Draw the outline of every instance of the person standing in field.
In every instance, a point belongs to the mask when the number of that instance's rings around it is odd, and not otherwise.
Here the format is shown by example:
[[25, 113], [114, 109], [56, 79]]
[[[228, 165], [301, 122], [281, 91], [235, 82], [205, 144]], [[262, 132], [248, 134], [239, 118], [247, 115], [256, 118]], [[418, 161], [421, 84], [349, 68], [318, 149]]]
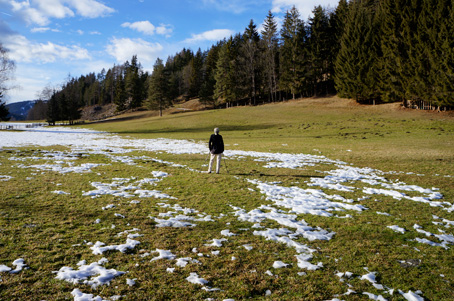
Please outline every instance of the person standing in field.
[[217, 159], [216, 162], [216, 173], [218, 174], [220, 170], [221, 161], [222, 157], [222, 154], [224, 150], [224, 144], [222, 136], [219, 133], [219, 128], [215, 128], [214, 130], [214, 134], [212, 134], [209, 141], [210, 159], [208, 170], [208, 173], [211, 173], [213, 163], [215, 158]]

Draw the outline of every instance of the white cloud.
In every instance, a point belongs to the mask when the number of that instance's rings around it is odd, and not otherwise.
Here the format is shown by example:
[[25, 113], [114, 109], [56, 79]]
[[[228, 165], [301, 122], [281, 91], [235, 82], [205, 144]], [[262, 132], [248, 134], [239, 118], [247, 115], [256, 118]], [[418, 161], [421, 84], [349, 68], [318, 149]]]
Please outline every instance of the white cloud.
[[53, 18], [60, 19], [68, 17], [73, 17], [77, 14], [73, 11], [75, 10], [78, 15], [89, 18], [95, 18], [108, 15], [114, 12], [114, 10], [95, 0], [48, 0], [22, 1], [9, 0], [9, 4], [11, 5], [13, 11], [19, 15], [29, 24], [36, 24], [40, 26], [48, 25]]
[[203, 41], [218, 41], [223, 39], [229, 37], [234, 34], [234, 31], [227, 29], [214, 29], [216, 30], [207, 31], [200, 34], [192, 34], [191, 38], [185, 40], [185, 42], [191, 43]]
[[159, 24], [161, 25], [157, 27], [148, 21], [138, 21], [133, 23], [127, 22], [124, 23], [120, 26], [132, 29], [145, 34], [148, 35], [153, 35], [156, 33], [162, 35], [168, 35], [172, 33], [172, 29], [170, 26], [163, 24]]
[[143, 33], [147, 35], [153, 35], [155, 32], [155, 26], [148, 21], [139, 21], [132, 23], [126, 22], [121, 25], [122, 27], [126, 27]]
[[298, 10], [302, 19], [305, 20], [310, 16], [312, 16], [312, 11], [316, 6], [320, 5], [323, 7], [329, 7], [333, 8], [337, 6], [339, 0], [313, 0], [309, 1], [305, 0], [272, 0], [272, 13], [279, 13], [287, 11], [285, 10], [290, 10], [294, 5]]
[[60, 59], [67, 60], [81, 60], [90, 59], [90, 56], [87, 50], [76, 45], [66, 46], [58, 45], [50, 42], [44, 43], [36, 43], [29, 40], [25, 37], [20, 35], [13, 35], [8, 37], [4, 44], [10, 51], [10, 58], [18, 62], [24, 62], [47, 63], [54, 62]]
[[29, 24], [37, 24], [41, 26], [46, 26], [49, 22], [48, 17], [46, 16], [36, 8], [31, 7], [30, 3], [25, 1], [21, 2], [11, 1], [10, 3], [12, 7], [13, 12], [17, 13]]
[[43, 33], [51, 30], [51, 28], [47, 27], [35, 27], [30, 30], [33, 33]]
[[78, 13], [84, 17], [91, 18], [103, 17], [111, 14], [116, 11], [115, 10], [95, 0], [70, 0], [69, 3], [76, 9]]
[[161, 23], [156, 29], [156, 33], [161, 35], [170, 36], [170, 35], [173, 31], [172, 27], [169, 25], [163, 24]]
[[139, 38], [140, 39], [118, 38], [113, 38], [110, 44], [106, 47], [106, 51], [118, 61], [116, 62], [123, 63], [126, 61], [131, 59], [133, 55], [137, 55], [138, 59], [141, 63], [153, 64], [156, 59], [160, 55], [163, 50], [163, 46], [158, 43], [151, 43]]

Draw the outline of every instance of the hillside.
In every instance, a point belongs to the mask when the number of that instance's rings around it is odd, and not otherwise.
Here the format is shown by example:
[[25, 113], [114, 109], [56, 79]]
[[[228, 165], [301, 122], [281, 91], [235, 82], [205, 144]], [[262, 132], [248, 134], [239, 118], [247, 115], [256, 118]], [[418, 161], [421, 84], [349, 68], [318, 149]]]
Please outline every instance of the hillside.
[[10, 113], [11, 119], [11, 121], [21, 121], [26, 120], [27, 115], [30, 109], [33, 108], [35, 101], [31, 100], [27, 100], [29, 101], [24, 101], [13, 103], [7, 104], [6, 106], [8, 109]]

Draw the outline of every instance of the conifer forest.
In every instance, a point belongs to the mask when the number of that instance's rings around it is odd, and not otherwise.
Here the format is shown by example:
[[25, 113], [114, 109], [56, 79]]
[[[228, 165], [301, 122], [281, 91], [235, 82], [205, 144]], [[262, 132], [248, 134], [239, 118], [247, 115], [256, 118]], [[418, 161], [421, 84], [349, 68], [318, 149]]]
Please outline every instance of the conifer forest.
[[157, 58], [151, 73], [144, 70], [136, 55], [131, 60], [98, 73], [91, 73], [77, 78], [69, 77], [61, 87], [47, 92], [47, 122], [52, 123], [62, 120], [74, 121], [80, 118], [81, 107], [114, 103], [119, 111], [143, 107], [161, 112], [176, 100], [197, 98], [206, 106], [215, 108], [239, 105], [249, 105], [337, 93], [341, 97], [356, 99], [358, 103], [371, 104], [390, 102], [401, 102], [404, 106], [424, 109], [445, 110], [454, 108], [454, 18], [454, 0], [340, 0], [336, 8], [314, 7], [312, 16], [307, 20], [303, 20], [295, 6], [286, 13], [281, 25], [270, 11], [265, 17], [261, 31], [252, 19], [243, 31], [216, 43], [206, 50], [183, 49], [165, 60]]

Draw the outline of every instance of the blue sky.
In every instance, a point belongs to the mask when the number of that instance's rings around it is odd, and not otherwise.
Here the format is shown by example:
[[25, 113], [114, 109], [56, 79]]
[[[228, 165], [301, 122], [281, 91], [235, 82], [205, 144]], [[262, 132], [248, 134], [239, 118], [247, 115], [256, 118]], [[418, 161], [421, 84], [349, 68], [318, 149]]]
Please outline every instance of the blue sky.
[[46, 86], [58, 87], [69, 75], [76, 77], [92, 72], [98, 73], [104, 68], [109, 69], [115, 64], [122, 64], [136, 54], [144, 69], [151, 71], [156, 58], [166, 59], [184, 48], [208, 50], [211, 45], [224, 38], [239, 32], [243, 32], [251, 19], [260, 27], [270, 9], [280, 23], [286, 10], [295, 5], [300, 12], [302, 19], [306, 21], [316, 5], [333, 8], [337, 6], [338, 0], [267, 0], [263, 1], [241, 0], [91, 0], [0, 0], [0, 43], [9, 50], [9, 57], [16, 63], [15, 80], [9, 84], [19, 87], [10, 91], [7, 96], [7, 102], [13, 102], [36, 99], [36, 94]]

